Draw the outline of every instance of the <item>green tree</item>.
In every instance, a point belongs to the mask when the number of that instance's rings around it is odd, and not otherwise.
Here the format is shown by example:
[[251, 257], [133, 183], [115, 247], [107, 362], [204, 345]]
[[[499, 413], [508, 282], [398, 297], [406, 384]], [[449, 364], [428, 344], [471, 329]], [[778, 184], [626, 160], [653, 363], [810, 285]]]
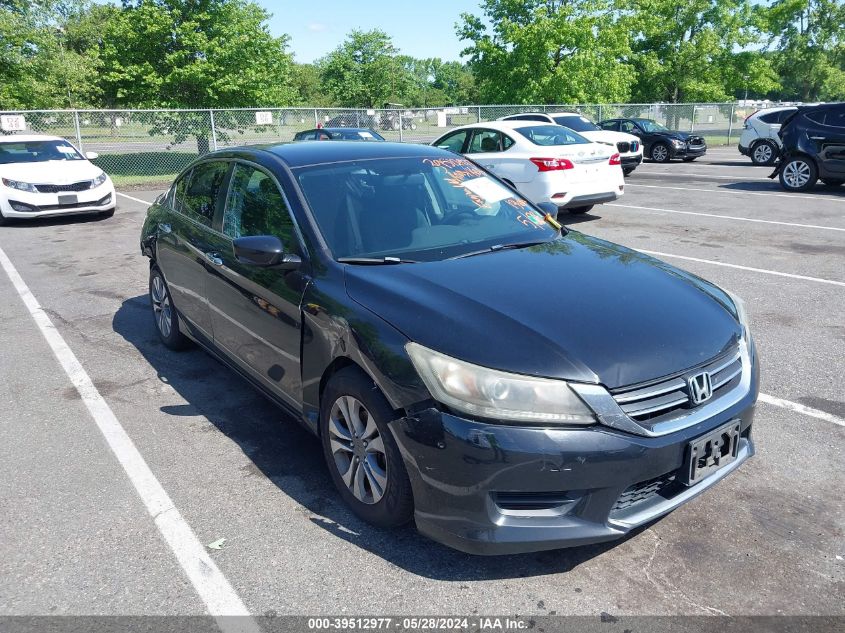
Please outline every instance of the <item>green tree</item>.
[[840, 0], [774, 0], [770, 5], [762, 10], [770, 37], [770, 45], [775, 49], [774, 64], [781, 78], [782, 89], [775, 94], [780, 98], [808, 101], [845, 99], [845, 4]]
[[462, 52], [470, 57], [470, 65], [478, 83], [479, 96], [487, 103], [545, 103], [622, 101], [628, 98], [634, 78], [633, 68], [625, 61], [630, 53], [630, 44], [623, 14], [612, 0], [482, 0], [481, 7], [484, 18], [464, 13], [458, 27], [458, 36], [471, 44]]
[[382, 107], [385, 102], [394, 102], [407, 93], [412, 82], [408, 72], [403, 66], [390, 37], [383, 31], [377, 29], [369, 31], [353, 30], [341, 45], [317, 62], [325, 90], [336, 104], [345, 107]]
[[72, 27], [88, 9], [89, 5], [83, 0], [39, 0], [32, 2], [21, 0], [0, 0], [0, 109], [39, 109], [85, 107], [95, 102], [98, 96], [97, 78], [98, 58], [84, 46], [80, 48]]
[[728, 100], [739, 86], [748, 83], [752, 90], [765, 91], [772, 88], [772, 74], [767, 68], [768, 62], [764, 56], [738, 56], [735, 51], [749, 47], [760, 40], [761, 36], [757, 29], [751, 1], [744, 0], [628, 0], [632, 12], [632, 26], [635, 34], [633, 62], [639, 74], [634, 96], [636, 100], [680, 102]]

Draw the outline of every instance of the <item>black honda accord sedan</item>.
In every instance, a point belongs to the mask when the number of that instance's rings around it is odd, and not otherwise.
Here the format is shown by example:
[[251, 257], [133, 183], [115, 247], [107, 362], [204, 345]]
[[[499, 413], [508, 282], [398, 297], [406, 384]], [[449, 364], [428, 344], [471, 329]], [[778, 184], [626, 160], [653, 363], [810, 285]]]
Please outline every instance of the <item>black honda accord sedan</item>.
[[758, 365], [741, 300], [705, 280], [627, 248], [560, 227], [553, 217], [466, 159], [436, 148], [405, 143], [312, 143], [234, 148], [207, 154], [188, 167], [150, 208], [141, 235], [141, 249], [150, 260], [150, 294], [155, 325], [164, 344], [177, 350], [194, 340], [320, 437], [325, 459], [341, 497], [357, 515], [378, 526], [395, 526], [413, 519], [421, 532], [456, 549], [483, 554], [526, 552], [611, 540], [662, 515], [711, 487], [752, 455], [751, 424], [758, 391]]

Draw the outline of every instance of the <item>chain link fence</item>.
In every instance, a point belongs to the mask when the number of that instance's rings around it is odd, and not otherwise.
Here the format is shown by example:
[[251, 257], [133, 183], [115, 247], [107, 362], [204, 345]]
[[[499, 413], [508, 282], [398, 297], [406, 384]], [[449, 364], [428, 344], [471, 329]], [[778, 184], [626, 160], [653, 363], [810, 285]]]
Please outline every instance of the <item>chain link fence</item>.
[[497, 119], [507, 115], [528, 112], [576, 111], [596, 122], [609, 118], [640, 117], [653, 119], [671, 129], [696, 132], [704, 136], [710, 146], [728, 145], [737, 140], [744, 118], [758, 108], [732, 103], [705, 104], [593, 104], [561, 105], [500, 105], [424, 108], [365, 109], [315, 108], [215, 109], [191, 110], [98, 110], [12, 111], [2, 112], [2, 134], [40, 133], [63, 137], [83, 151], [100, 154], [94, 161], [120, 185], [138, 185], [167, 182], [196, 157], [214, 149], [232, 146], [290, 141], [297, 132], [318, 127], [368, 127], [377, 131], [388, 140], [429, 144], [452, 127]]

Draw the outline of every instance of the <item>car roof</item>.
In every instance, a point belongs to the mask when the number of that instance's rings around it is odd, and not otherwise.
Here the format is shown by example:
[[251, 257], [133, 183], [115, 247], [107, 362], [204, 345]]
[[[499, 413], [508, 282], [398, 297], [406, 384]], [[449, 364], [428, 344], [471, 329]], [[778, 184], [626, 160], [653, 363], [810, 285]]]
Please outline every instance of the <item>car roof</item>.
[[309, 165], [338, 162], [388, 158], [423, 157], [434, 157], [455, 156], [450, 152], [423, 144], [387, 142], [369, 143], [290, 142], [284, 143], [244, 146], [224, 149], [205, 156], [202, 158], [233, 158], [263, 154], [270, 154], [280, 159], [293, 168]]
[[531, 120], [496, 120], [478, 123], [474, 123], [454, 128], [446, 133], [448, 133], [459, 130], [468, 129], [476, 129], [480, 128], [501, 131], [509, 131], [520, 128], [529, 127], [535, 127], [539, 125], [557, 125], [550, 122]]
[[360, 132], [364, 131], [369, 132], [374, 132], [373, 128], [361, 127], [340, 127], [328, 126], [330, 127], [313, 128], [297, 132], [297, 134], [308, 132], [320, 131], [333, 132]]
[[545, 114], [552, 117], [557, 116], [584, 116], [582, 113], [574, 111], [560, 111], [556, 112], [549, 112]]
[[67, 140], [61, 137], [49, 135], [31, 134], [13, 134], [11, 135], [0, 135], [0, 143], [9, 142], [16, 142], [14, 143], [39, 141], [50, 140], [68, 142]]

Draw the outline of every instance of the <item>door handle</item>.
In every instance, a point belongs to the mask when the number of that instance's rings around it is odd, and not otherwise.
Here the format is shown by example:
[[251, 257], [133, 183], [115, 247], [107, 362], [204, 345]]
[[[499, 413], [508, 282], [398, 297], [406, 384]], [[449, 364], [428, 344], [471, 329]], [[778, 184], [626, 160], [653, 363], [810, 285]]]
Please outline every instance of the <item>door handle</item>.
[[208, 261], [217, 266], [223, 266], [223, 261], [216, 252], [209, 252], [204, 254]]
[[159, 231], [165, 234], [170, 234], [172, 231], [171, 225], [168, 223], [159, 223], [158, 226]]
[[810, 136], [809, 138], [812, 140], [821, 141], [825, 140], [825, 137], [817, 136]]

